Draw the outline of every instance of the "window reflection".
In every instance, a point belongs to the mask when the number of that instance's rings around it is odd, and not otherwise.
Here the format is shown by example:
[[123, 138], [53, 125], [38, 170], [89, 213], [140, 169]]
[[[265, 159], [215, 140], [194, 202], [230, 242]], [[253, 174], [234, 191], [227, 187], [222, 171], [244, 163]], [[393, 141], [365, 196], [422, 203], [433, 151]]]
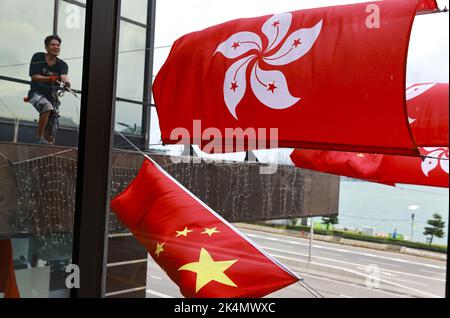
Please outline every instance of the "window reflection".
[[[47, 35], [52, 34], [53, 26], [53, 16], [54, 0], [18, 0], [12, 1], [4, 0], [0, 0], [0, 28], [1, 32], [0, 41], [0, 66], [0, 75], [28, 80], [29, 63], [33, 54], [40, 51], [45, 51], [44, 44], [44, 39]], [[14, 65], [16, 66], [3, 67], [7, 65]]]
[[120, 31], [118, 63], [117, 82], [117, 97], [121, 97], [138, 101], [142, 101], [143, 95], [143, 86], [145, 59], [146, 29], [121, 20]]
[[142, 105], [133, 104], [122, 102], [117, 102], [116, 105], [115, 126], [115, 130], [121, 132], [125, 134], [140, 135], [142, 131]]
[[[77, 5], [61, 1], [59, 7], [58, 35], [62, 38], [61, 53], [61, 58], [66, 61], [69, 67], [69, 76], [71, 80], [72, 88], [80, 90], [82, 83], [83, 57], [84, 43], [85, 15], [85, 9]], [[81, 94], [78, 95], [78, 99], [67, 92], [61, 100], [61, 108], [60, 127], [75, 127], [79, 125], [79, 117], [81, 101]]]
[[122, 0], [121, 3], [121, 16], [141, 23], [146, 24], [147, 16], [147, 6], [148, 0]]

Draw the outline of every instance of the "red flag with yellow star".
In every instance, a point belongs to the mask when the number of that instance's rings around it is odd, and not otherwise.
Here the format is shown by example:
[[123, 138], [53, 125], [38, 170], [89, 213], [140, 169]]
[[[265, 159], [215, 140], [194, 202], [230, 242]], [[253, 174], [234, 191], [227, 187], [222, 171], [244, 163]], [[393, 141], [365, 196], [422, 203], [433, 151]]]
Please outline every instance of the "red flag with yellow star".
[[111, 208], [144, 246], [153, 258], [179, 287], [181, 292], [186, 297], [215, 298], [254, 297], [262, 297], [300, 280], [297, 276], [258, 248], [248, 239], [220, 216], [208, 207], [152, 161], [145, 160], [137, 176], [124, 191], [111, 201]]

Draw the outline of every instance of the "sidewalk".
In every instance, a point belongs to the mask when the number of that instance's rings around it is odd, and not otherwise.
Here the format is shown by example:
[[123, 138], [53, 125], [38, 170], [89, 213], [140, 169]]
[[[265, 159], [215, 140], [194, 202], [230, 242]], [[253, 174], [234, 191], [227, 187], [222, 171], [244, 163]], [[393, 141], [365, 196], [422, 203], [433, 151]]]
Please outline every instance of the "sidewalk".
[[[438, 260], [446, 262], [447, 256], [446, 254], [410, 248], [398, 245], [377, 243], [355, 240], [327, 235], [321, 235], [314, 233], [314, 240], [358, 247], [367, 248], [384, 251], [393, 252], [415, 256]], [[278, 234], [302, 238], [309, 238], [309, 232], [302, 236], [299, 231], [284, 229], [280, 229], [258, 225], [243, 223], [233, 223], [236, 227], [245, 229], [254, 230]]]

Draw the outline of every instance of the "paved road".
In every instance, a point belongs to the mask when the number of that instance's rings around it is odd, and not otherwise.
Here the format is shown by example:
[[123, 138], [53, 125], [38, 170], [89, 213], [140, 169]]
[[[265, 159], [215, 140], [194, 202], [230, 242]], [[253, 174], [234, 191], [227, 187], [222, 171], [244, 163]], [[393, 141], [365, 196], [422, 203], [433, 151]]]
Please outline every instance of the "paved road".
[[[395, 253], [379, 251], [324, 242], [313, 242], [313, 262], [337, 268], [342, 268], [367, 275], [369, 271], [378, 270], [380, 279], [388, 281], [405, 292], [395, 293], [382, 290], [339, 281], [327, 278], [325, 273], [318, 276], [301, 273], [296, 268], [296, 263], [307, 261], [309, 244], [308, 240], [252, 230], [241, 229], [248, 237], [267, 252], [298, 273], [311, 286], [325, 297], [354, 298], [377, 298], [408, 297], [422, 293], [423, 297], [444, 297], [445, 289], [445, 262]], [[151, 258], [148, 267], [147, 297], [182, 297], [177, 286], [173, 283]], [[313, 296], [297, 283], [268, 296], [275, 298], [300, 298], [311, 297]]]

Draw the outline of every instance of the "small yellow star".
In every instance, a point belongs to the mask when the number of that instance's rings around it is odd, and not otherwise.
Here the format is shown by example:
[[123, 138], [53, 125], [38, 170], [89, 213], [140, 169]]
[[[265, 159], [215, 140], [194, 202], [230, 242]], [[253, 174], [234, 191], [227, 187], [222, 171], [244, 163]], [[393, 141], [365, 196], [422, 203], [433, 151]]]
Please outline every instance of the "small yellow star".
[[185, 229], [181, 231], [176, 231], [177, 233], [176, 237], [181, 236], [185, 236], [186, 238], [189, 232], [193, 232], [193, 230], [188, 230], [188, 229], [186, 226]]
[[210, 228], [205, 228], [205, 231], [201, 232], [201, 234], [208, 234], [210, 238], [213, 234], [218, 233], [220, 233], [220, 230], [219, 232], [215, 226], [214, 228], [208, 229]]
[[164, 250], [163, 246], [167, 243], [165, 242], [161, 244], [157, 243], [157, 247], [156, 248], [155, 253], [159, 259], [159, 254], [164, 251]]
[[201, 248], [200, 256], [198, 262], [189, 263], [179, 268], [178, 271], [186, 270], [193, 272], [197, 274], [196, 279], [196, 294], [202, 288], [210, 282], [214, 281], [228, 286], [237, 287], [237, 286], [224, 272], [238, 260], [220, 261], [214, 261], [213, 259], [206, 249]]

